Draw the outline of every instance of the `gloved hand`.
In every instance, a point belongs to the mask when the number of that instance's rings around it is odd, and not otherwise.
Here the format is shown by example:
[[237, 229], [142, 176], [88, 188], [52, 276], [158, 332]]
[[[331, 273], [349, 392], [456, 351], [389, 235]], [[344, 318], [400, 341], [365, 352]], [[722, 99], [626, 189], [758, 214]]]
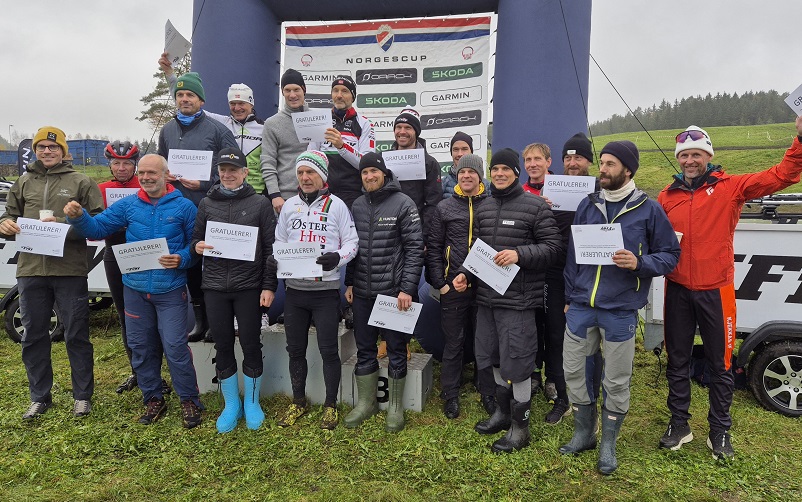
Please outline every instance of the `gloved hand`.
[[338, 264], [340, 260], [340, 255], [336, 252], [329, 252], [324, 254], [317, 258], [316, 263], [322, 265], [323, 271], [330, 271], [334, 269]]

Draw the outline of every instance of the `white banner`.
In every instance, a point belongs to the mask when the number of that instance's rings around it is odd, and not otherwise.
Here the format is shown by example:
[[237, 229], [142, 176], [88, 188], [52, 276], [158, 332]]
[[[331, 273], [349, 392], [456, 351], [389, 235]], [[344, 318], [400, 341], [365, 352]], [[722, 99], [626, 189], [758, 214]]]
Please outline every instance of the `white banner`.
[[422, 138], [426, 140], [428, 153], [435, 157], [445, 172], [451, 164], [450, 141], [456, 131], [463, 131], [473, 137], [474, 153], [486, 159], [487, 149], [490, 16], [459, 18], [430, 18], [309, 26], [286, 26], [285, 67], [297, 69], [303, 74], [307, 86], [306, 101], [311, 108], [330, 108], [331, 81], [338, 75], [349, 75], [357, 84], [357, 98], [354, 106], [373, 123], [376, 134], [376, 149], [380, 152], [389, 150], [394, 139], [393, 122], [403, 108], [413, 108], [421, 115]]

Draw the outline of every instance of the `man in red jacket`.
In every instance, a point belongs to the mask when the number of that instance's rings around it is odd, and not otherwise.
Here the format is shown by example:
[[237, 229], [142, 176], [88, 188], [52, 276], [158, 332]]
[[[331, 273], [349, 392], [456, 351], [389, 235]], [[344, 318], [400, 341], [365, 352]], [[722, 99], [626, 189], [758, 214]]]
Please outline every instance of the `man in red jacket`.
[[799, 182], [802, 169], [802, 117], [796, 119], [797, 136], [779, 164], [762, 172], [729, 176], [721, 167], [710, 163], [714, 153], [709, 134], [694, 125], [676, 136], [675, 155], [683, 171], [657, 197], [675, 230], [681, 233], [681, 255], [677, 268], [666, 276], [665, 301], [665, 341], [668, 358], [666, 374], [669, 385], [667, 404], [672, 416], [669, 426], [660, 441], [660, 447], [676, 450], [694, 438], [689, 426], [690, 382], [688, 375], [691, 355], [697, 324], [705, 347], [706, 362], [712, 371], [709, 394], [710, 408], [708, 419], [710, 430], [707, 443], [715, 458], [732, 458], [734, 454], [730, 438], [731, 417], [729, 413], [734, 387], [731, 365], [736, 323], [733, 238], [742, 207], [747, 200], [771, 194]]

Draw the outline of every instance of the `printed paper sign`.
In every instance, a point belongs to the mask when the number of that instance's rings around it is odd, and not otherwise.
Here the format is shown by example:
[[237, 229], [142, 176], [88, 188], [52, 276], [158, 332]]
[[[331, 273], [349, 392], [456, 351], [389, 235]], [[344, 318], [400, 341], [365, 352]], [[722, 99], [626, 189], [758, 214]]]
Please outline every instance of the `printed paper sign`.
[[123, 274], [164, 268], [158, 261], [160, 257], [170, 254], [166, 238], [159, 238], [111, 246], [120, 269]]
[[579, 176], [557, 175], [546, 174], [543, 185], [542, 196], [549, 199], [552, 203], [552, 209], [562, 211], [576, 211], [579, 204], [588, 194], [594, 192], [595, 186], [596, 178], [591, 176]]
[[210, 177], [213, 155], [213, 151], [202, 151], [190, 150], [170, 149], [168, 155], [168, 164], [170, 173], [178, 179], [182, 178], [192, 180], [209, 181]]
[[211, 221], [207, 221], [204, 240], [206, 244], [213, 246], [213, 249], [205, 249], [203, 255], [207, 256], [245, 261], [254, 261], [258, 234], [257, 227]]
[[383, 152], [382, 156], [388, 169], [392, 171], [396, 179], [400, 181], [413, 180], [426, 180], [425, 163], [425, 154], [423, 149], [412, 149], [410, 150], [396, 150]]
[[398, 298], [385, 295], [378, 295], [376, 299], [368, 321], [368, 325], [375, 326], [395, 331], [412, 334], [422, 309], [422, 303], [411, 302], [410, 309], [403, 311], [398, 309]]
[[16, 224], [20, 227], [21, 231], [16, 237], [17, 246], [19, 251], [34, 254], [63, 257], [63, 252], [66, 235], [70, 228], [69, 224], [50, 222], [44, 222], [33, 219], [19, 217]]
[[332, 117], [330, 109], [317, 109], [303, 112], [292, 113], [291, 115], [298, 140], [301, 142], [309, 142], [320, 143], [324, 142], [324, 136], [327, 129], [332, 127]]
[[278, 278], [284, 279], [291, 278], [295, 279], [306, 278], [312, 278], [323, 277], [322, 265], [314, 263], [320, 255], [320, 246], [312, 243], [283, 243], [275, 242], [273, 246], [274, 256], [278, 264]]
[[498, 252], [481, 240], [477, 239], [467, 256], [463, 264], [468, 270], [500, 294], [504, 294], [520, 268], [518, 265], [514, 264], [503, 266], [496, 265], [493, 259]]
[[139, 190], [139, 188], [107, 188], [105, 192], [106, 196], [106, 206], [109, 207], [114, 203], [130, 195], [136, 194]]
[[802, 116], [802, 85], [801, 85], [791, 93], [789, 95], [785, 100], [786, 104], [798, 115], [796, 116]]
[[619, 223], [611, 224], [577, 225], [571, 226], [576, 262], [578, 264], [601, 265], [614, 265], [612, 258], [616, 251], [624, 248], [622, 231]]
[[190, 51], [192, 44], [183, 37], [175, 28], [169, 19], [168, 20], [165, 25], [165, 42], [164, 47], [168, 58], [174, 66]]

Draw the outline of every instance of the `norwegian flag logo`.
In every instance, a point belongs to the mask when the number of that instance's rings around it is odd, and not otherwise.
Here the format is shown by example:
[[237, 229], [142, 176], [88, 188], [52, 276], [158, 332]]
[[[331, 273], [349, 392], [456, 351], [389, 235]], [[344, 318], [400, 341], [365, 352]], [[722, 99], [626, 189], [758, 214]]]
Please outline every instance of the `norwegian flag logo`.
[[394, 34], [391, 27], [385, 24], [380, 26], [377, 32], [376, 37], [377, 42], [381, 49], [386, 52], [389, 50], [393, 43], [394, 38]]

